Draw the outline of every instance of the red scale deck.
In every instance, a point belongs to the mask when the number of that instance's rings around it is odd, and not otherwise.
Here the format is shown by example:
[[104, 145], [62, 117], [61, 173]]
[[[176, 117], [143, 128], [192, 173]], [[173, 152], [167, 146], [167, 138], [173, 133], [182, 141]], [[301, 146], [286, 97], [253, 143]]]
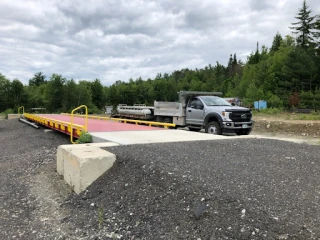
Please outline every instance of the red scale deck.
[[[162, 130], [165, 128], [152, 127], [145, 125], [140, 125], [125, 123], [121, 123], [110, 120], [103, 120], [89, 119], [88, 117], [88, 132], [106, 132], [127, 131], [143, 131], [158, 130]], [[42, 117], [49, 118], [66, 122], [71, 122], [71, 118], [70, 116], [55, 114], [37, 114], [37, 115]], [[81, 125], [85, 125], [85, 118], [83, 117], [75, 117], [74, 115], [73, 119], [73, 123], [76, 124]]]

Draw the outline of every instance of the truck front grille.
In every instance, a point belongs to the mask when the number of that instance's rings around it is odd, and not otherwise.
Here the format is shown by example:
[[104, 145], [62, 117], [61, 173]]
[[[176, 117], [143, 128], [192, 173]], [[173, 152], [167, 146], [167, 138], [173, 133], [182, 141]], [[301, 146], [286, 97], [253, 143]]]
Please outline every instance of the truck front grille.
[[229, 118], [234, 122], [247, 122], [251, 121], [252, 115], [250, 111], [234, 111], [229, 114]]

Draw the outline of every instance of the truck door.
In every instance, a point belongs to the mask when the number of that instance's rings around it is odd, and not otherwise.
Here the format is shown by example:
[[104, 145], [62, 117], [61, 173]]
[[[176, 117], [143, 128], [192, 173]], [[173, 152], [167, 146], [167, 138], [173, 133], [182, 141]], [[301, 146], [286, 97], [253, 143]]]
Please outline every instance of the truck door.
[[204, 106], [202, 102], [197, 98], [191, 98], [189, 102], [187, 107], [186, 116], [186, 122], [187, 124], [198, 125], [202, 125], [204, 120]]

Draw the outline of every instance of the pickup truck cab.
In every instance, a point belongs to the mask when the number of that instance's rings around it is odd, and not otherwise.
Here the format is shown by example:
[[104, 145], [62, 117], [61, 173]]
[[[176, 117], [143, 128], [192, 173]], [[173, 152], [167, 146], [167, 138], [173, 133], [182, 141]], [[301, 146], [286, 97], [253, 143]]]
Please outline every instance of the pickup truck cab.
[[216, 96], [197, 96], [189, 99], [188, 103], [186, 107], [186, 126], [192, 131], [199, 131], [204, 128], [207, 133], [215, 134], [230, 133], [234, 132], [238, 135], [249, 135], [253, 127], [252, 114], [249, 109], [232, 105], [224, 99]]

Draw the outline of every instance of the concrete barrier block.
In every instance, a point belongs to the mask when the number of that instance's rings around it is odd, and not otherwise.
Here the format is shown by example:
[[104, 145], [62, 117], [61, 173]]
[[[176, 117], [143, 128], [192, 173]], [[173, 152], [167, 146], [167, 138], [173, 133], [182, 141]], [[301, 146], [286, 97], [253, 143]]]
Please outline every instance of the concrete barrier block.
[[60, 145], [57, 150], [57, 170], [58, 174], [63, 175], [64, 175], [64, 162], [65, 154], [64, 156], [65, 151], [75, 148], [85, 148], [90, 146], [86, 144], [79, 144], [75, 145], [73, 144], [69, 144], [67, 145]]
[[120, 144], [110, 142], [106, 142], [104, 143], [97, 143], [79, 144], [74, 144], [60, 145], [57, 150], [57, 170], [58, 174], [63, 175], [64, 175], [64, 157], [63, 152], [68, 149], [75, 149], [93, 147], [110, 147], [117, 146]]
[[8, 120], [12, 119], [16, 119], [20, 118], [20, 115], [22, 114], [8, 114]]
[[[89, 186], [104, 173], [112, 167], [116, 159], [115, 155], [109, 152], [94, 146], [87, 146], [82, 144], [80, 145], [65, 145], [59, 146], [57, 154], [57, 170], [60, 174], [62, 171], [65, 180], [72, 188], [78, 194], [85, 190]], [[58, 162], [58, 157], [59, 158], [59, 165]]]

